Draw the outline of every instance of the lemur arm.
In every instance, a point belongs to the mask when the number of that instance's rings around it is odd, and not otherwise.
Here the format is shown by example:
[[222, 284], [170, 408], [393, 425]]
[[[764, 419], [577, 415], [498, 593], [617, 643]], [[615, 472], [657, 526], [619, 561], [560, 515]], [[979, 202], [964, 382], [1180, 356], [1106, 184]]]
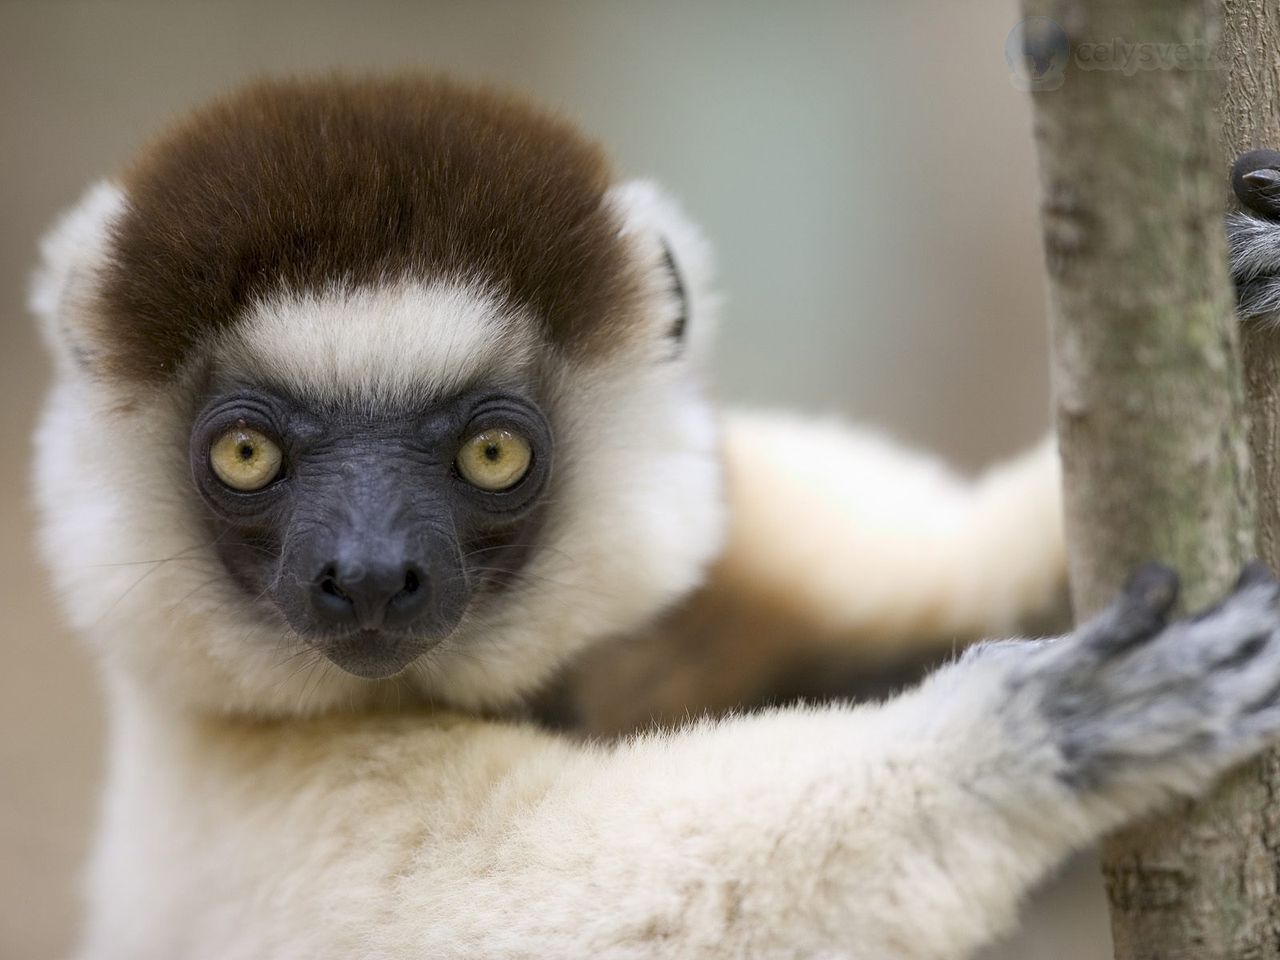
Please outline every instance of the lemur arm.
[[569, 706], [567, 722], [593, 733], [613, 733], [696, 715], [787, 699], [876, 696], [917, 678], [921, 669], [979, 637], [1007, 635], [1065, 609], [1065, 569], [1057, 451], [1049, 440], [972, 480], [961, 478], [938, 460], [844, 424], [773, 413], [730, 412], [723, 422], [729, 528], [725, 547], [702, 588], [639, 635], [602, 645], [583, 659], [554, 703]]
[[[1198, 792], [1217, 773], [1261, 746], [1280, 727], [1280, 632], [1276, 629], [1280, 590], [1264, 571], [1253, 570], [1226, 604], [1195, 619], [1163, 624], [1177, 589], [1170, 573], [1151, 567], [1136, 577], [1124, 597], [1101, 618], [1057, 642], [981, 644], [918, 689], [883, 705], [770, 712], [650, 735], [605, 750], [585, 747], [545, 777], [532, 798], [500, 787], [471, 821], [483, 826], [420, 856], [398, 887], [399, 912], [430, 921], [414, 943], [440, 956], [439, 943], [454, 944], [460, 955], [641, 957], [845, 956], [870, 960], [959, 960], [1012, 925], [1021, 895], [1070, 851], [1177, 793]], [[472, 871], [458, 883], [458, 863]], [[545, 756], [527, 762], [545, 769]]]

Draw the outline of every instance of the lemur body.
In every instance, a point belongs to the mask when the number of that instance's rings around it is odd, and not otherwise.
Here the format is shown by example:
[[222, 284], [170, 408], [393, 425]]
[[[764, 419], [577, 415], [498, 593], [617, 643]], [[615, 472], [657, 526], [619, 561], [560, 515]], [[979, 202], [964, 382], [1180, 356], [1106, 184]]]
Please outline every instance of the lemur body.
[[[426, 78], [268, 82], [213, 105], [165, 136], [118, 182], [98, 186], [49, 238], [33, 301], [56, 358], [56, 382], [37, 440], [44, 551], [71, 618], [100, 658], [111, 716], [110, 763], [82, 958], [738, 956], [962, 957], [1012, 924], [1020, 895], [1068, 852], [1177, 793], [1194, 793], [1280, 731], [1280, 586], [1255, 569], [1222, 606], [1192, 621], [1165, 622], [1176, 591], [1171, 574], [1148, 569], [1100, 620], [1054, 643], [981, 645], [912, 691], [878, 706], [775, 709], [607, 743], [582, 743], [508, 716], [590, 642], [666, 627], [692, 635], [764, 617], [720, 614], [747, 598], [820, 652], [862, 636], [895, 639], [997, 630], [1056, 593], [1062, 570], [1052, 452], [1045, 449], [968, 490], [925, 461], [857, 437], [768, 418], [731, 418], [722, 442], [700, 371], [714, 311], [703, 242], [654, 187], [613, 184], [598, 151], [569, 127], [518, 101]], [[778, 495], [804, 497], [804, 507], [780, 510]], [[913, 516], [924, 536], [896, 540]]]
[[[968, 480], [941, 462], [847, 423], [773, 412], [728, 410], [721, 418], [726, 540], [696, 590], [637, 631], [594, 644], [550, 691], [558, 720], [591, 735], [608, 735], [679, 723], [705, 712], [720, 714], [764, 704], [839, 698], [874, 699], [907, 686], [976, 639], [1026, 631], [1057, 632], [1069, 622], [1065, 600], [1065, 565], [1056, 449], [1047, 441]], [[821, 449], [817, 462], [805, 458]]]

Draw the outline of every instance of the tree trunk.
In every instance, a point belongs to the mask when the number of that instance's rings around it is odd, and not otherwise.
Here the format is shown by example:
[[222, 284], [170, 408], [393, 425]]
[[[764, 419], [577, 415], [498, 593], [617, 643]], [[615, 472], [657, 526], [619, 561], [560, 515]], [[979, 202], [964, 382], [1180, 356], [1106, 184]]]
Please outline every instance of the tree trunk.
[[[1227, 70], [1220, 109], [1224, 155], [1229, 159], [1254, 148], [1280, 149], [1280, 0], [1223, 0], [1223, 38], [1221, 63]], [[1280, 570], [1280, 327], [1254, 323], [1243, 330], [1243, 355], [1250, 444], [1257, 491], [1257, 531], [1261, 556], [1273, 570]], [[1248, 784], [1244, 791], [1261, 798], [1261, 804], [1241, 821], [1241, 829], [1254, 830], [1269, 862], [1257, 866], [1258, 871], [1269, 871], [1258, 889], [1270, 893], [1271, 907], [1254, 921], [1271, 952], [1257, 954], [1266, 957], [1280, 955], [1280, 922], [1276, 886], [1280, 884], [1280, 751], [1273, 750], [1241, 774]]]
[[[1220, 19], [1217, 5], [1200, 0], [1026, 0], [1026, 15], [1049, 17], [1068, 34], [1073, 55], [1062, 86], [1033, 95], [1053, 336], [1053, 378], [1062, 456], [1073, 603], [1079, 618], [1097, 611], [1117, 590], [1132, 567], [1149, 558], [1171, 563], [1183, 575], [1185, 604], [1196, 607], [1223, 593], [1257, 544], [1239, 347], [1221, 221], [1228, 178], [1217, 108], [1224, 103], [1229, 148], [1276, 132], [1256, 118], [1260, 102], [1269, 113], [1278, 91], [1273, 45], [1261, 60], [1256, 46], [1262, 2], [1228, 0], [1225, 40], [1233, 68], [1229, 73], [1197, 61], [1218, 48]], [[1125, 960], [1277, 960], [1280, 956], [1280, 894], [1277, 890], [1280, 770], [1269, 761], [1251, 764], [1228, 779], [1212, 797], [1111, 838], [1103, 852], [1116, 956]], [[1265, 500], [1269, 511], [1280, 502], [1280, 457], [1275, 456], [1280, 362], [1270, 338], [1251, 344], [1250, 391], [1270, 406], [1258, 423], [1262, 474], [1273, 494]], [[1266, 30], [1275, 38], [1274, 0], [1261, 0], [1270, 8]], [[1132, 42], [1150, 45], [1126, 54]]]
[[[1228, 69], [1221, 107], [1224, 153], [1228, 159], [1255, 148], [1280, 149], [1280, 0], [1224, 0], [1223, 51], [1222, 64]], [[1274, 570], [1280, 570], [1280, 329], [1252, 323], [1244, 331], [1244, 363], [1247, 401], [1251, 426], [1250, 439], [1258, 491], [1258, 521], [1261, 555]]]

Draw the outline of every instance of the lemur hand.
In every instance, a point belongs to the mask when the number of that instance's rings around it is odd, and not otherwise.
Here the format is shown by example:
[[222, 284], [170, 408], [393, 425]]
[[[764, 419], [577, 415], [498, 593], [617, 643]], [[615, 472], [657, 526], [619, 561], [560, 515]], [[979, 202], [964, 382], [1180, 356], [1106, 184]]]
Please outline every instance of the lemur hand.
[[1056, 779], [1078, 791], [1083, 800], [1093, 797], [1134, 812], [1168, 794], [1194, 794], [1206, 788], [1217, 775], [1280, 737], [1280, 585], [1261, 563], [1248, 566], [1230, 595], [1217, 606], [1181, 620], [1167, 620], [1179, 591], [1175, 573], [1156, 564], [1140, 568], [1113, 606], [1069, 636], [1028, 647], [1022, 644], [981, 645], [967, 656], [1008, 658], [1006, 719], [1050, 745]]
[[1226, 220], [1232, 275], [1236, 285], [1239, 314], [1244, 318], [1256, 318], [1275, 314], [1280, 308], [1280, 152], [1272, 150], [1254, 150], [1241, 155], [1233, 166], [1231, 177], [1232, 187], [1244, 210], [1230, 214]]

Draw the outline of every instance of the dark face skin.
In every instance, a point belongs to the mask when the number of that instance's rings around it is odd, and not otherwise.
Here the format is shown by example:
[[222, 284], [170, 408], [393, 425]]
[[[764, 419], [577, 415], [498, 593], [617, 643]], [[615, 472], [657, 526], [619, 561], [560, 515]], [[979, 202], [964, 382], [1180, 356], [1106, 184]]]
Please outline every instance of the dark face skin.
[[[191, 433], [190, 458], [195, 484], [210, 511], [220, 556], [230, 574], [252, 597], [270, 600], [303, 641], [352, 674], [371, 679], [393, 676], [452, 632], [473, 602], [508, 586], [527, 557], [539, 523], [550, 474], [552, 441], [547, 421], [533, 401], [513, 393], [474, 391], [425, 409], [358, 418], [338, 410], [311, 408], [289, 397], [252, 388], [235, 388], [214, 397], [197, 416]], [[468, 444], [476, 435], [522, 438], [528, 466], [501, 489], [486, 489], [468, 479], [466, 465], [511, 454], [511, 444], [498, 454], [492, 446]], [[279, 448], [280, 467], [260, 489], [238, 490], [214, 467], [220, 449], [226, 462], [227, 436], [252, 438], [245, 444], [229, 443], [230, 456], [256, 457]]]

